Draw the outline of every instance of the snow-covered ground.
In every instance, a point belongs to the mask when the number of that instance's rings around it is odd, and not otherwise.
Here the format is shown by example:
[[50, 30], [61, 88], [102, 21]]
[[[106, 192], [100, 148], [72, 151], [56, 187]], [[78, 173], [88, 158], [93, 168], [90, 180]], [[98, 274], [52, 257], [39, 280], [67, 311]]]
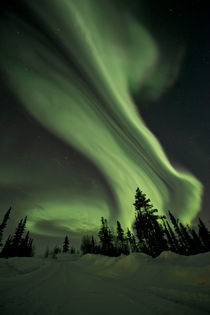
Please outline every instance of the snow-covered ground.
[[20, 258], [0, 259], [0, 315], [54, 315], [81, 315], [85, 314], [98, 315], [110, 314], [117, 315], [132, 315], [149, 314], [156, 315], [183, 314], [195, 315], [210, 314], [210, 253], [186, 257], [167, 252], [163, 252], [158, 258], [153, 259], [143, 254], [135, 254], [114, 258], [89, 254], [82, 257], [77, 255], [61, 254], [57, 259], [36, 257], [30, 258]]

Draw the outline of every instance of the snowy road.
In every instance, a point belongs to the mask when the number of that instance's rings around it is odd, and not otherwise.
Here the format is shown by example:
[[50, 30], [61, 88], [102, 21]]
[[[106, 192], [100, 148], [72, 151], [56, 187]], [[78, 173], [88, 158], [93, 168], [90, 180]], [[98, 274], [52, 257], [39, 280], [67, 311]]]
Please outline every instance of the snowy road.
[[[210, 288], [209, 283], [210, 265], [201, 264], [196, 271], [202, 269], [201, 274], [195, 275], [195, 280], [188, 276], [187, 280], [177, 272], [179, 264], [175, 261], [171, 268], [171, 262], [150, 260], [137, 254], [126, 257], [113, 258], [91, 255], [81, 258], [75, 255], [62, 256], [58, 259], [16, 258], [0, 261], [0, 315], [64, 315], [69, 314], [74, 315], [89, 314], [93, 315], [118, 314], [145, 315], [149, 314], [156, 315], [184, 314], [195, 315], [210, 314]], [[206, 269], [208, 273], [204, 279], [202, 274], [206, 274]], [[173, 267], [173, 276], [170, 274]], [[195, 271], [195, 266], [190, 268]], [[186, 267], [189, 271], [189, 266], [185, 266]]]

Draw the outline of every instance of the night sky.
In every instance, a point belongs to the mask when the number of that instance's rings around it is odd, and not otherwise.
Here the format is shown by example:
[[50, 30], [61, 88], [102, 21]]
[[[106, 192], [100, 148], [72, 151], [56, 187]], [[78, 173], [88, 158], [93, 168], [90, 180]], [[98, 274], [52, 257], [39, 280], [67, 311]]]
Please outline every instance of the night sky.
[[206, 221], [210, 221], [210, 111], [209, 107], [210, 93], [210, 11], [203, 1], [133, 1], [77, 0], [9, 1], [1, 7], [0, 16], [0, 81], [0, 216], [12, 205], [13, 209], [8, 231], [13, 231], [19, 219], [27, 215], [29, 228], [33, 236], [43, 244], [52, 243], [68, 234], [73, 243], [77, 244], [82, 234], [96, 232], [100, 223], [100, 216], [106, 216], [112, 226], [119, 219], [124, 228], [132, 226], [134, 215], [133, 200], [137, 185], [150, 197], [153, 204], [164, 214], [169, 209], [186, 223], [194, 223], [199, 216]]

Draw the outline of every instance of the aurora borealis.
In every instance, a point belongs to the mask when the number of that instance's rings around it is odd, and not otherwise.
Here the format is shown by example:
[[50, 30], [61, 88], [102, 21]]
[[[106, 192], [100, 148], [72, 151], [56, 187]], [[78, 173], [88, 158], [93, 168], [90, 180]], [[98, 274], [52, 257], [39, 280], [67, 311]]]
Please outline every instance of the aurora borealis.
[[[8, 6], [3, 12], [0, 31], [3, 45], [0, 52], [1, 64], [1, 72], [6, 80], [6, 86], [15, 104], [11, 110], [16, 126], [10, 131], [4, 131], [4, 137], [1, 143], [2, 157], [1, 170], [2, 206], [7, 207], [7, 202], [12, 203], [18, 214], [27, 213], [30, 231], [37, 235], [62, 236], [69, 231], [79, 235], [85, 231], [95, 231], [103, 214], [113, 224], [118, 218], [124, 227], [131, 227], [134, 217], [134, 211], [132, 206], [135, 190], [138, 185], [150, 197], [154, 206], [164, 213], [169, 209], [185, 222], [193, 221], [201, 209], [203, 186], [201, 182], [184, 164], [181, 168], [170, 162], [160, 142], [149, 129], [141, 116], [141, 105], [135, 103], [134, 99], [155, 104], [165, 92], [171, 90], [178, 80], [186, 56], [187, 46], [185, 40], [174, 49], [170, 48], [150, 30], [144, 20], [145, 4], [143, 0], [138, 18], [126, 5], [119, 8], [118, 1], [90, 0], [29, 1], [23, 0], [15, 10]], [[17, 154], [10, 154], [15, 146]], [[11, 114], [8, 109], [5, 118]]]

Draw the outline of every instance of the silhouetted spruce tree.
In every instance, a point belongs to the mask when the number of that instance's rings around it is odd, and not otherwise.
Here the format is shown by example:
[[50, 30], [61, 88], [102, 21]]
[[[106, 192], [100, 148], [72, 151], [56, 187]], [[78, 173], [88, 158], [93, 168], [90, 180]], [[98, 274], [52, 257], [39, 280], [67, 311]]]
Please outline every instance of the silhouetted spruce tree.
[[119, 221], [117, 221], [117, 228], [116, 230], [117, 234], [113, 239], [115, 244], [114, 248], [115, 252], [115, 256], [118, 256], [122, 254], [120, 253], [123, 253], [124, 237], [124, 232]]
[[179, 226], [179, 219], [176, 219], [169, 210], [168, 213], [169, 211], [169, 216], [172, 223], [174, 227], [174, 229], [177, 235], [178, 239], [179, 247], [178, 245], [179, 249], [179, 253], [178, 251], [179, 254], [184, 254], [185, 256], [186, 252], [186, 242], [183, 235], [181, 230]]
[[124, 240], [124, 230], [123, 230], [119, 221], [117, 221], [117, 239], [121, 242], [125, 241]]
[[29, 237], [29, 231], [28, 231], [25, 236], [26, 237], [22, 237], [22, 239], [21, 239], [18, 251], [18, 256], [23, 257], [32, 257], [34, 254], [33, 239]]
[[120, 254], [128, 255], [129, 253], [128, 241], [127, 240], [124, 235], [124, 230], [123, 230], [119, 221], [117, 221], [117, 237], [116, 235], [117, 242], [116, 255], [122, 255]]
[[145, 252], [143, 253], [148, 253], [147, 240], [148, 236], [146, 232], [146, 223], [147, 219], [145, 213], [145, 208], [151, 209], [151, 205], [149, 204], [150, 200], [148, 199], [146, 199], [146, 195], [142, 193], [139, 188], [137, 188], [135, 196], [135, 202], [134, 204], [136, 212], [135, 216], [135, 220], [134, 227], [136, 231], [137, 237], [139, 241], [139, 247], [140, 251]]
[[101, 227], [98, 234], [100, 240], [101, 248], [101, 254], [110, 256], [114, 256], [115, 255], [114, 251], [114, 247], [112, 242], [113, 240], [113, 236], [111, 230], [109, 229], [107, 220], [102, 217], [101, 220]]
[[1, 254], [0, 256], [4, 258], [12, 257], [11, 256], [12, 250], [12, 239], [11, 235], [9, 235], [2, 249]]
[[172, 251], [174, 250], [174, 246], [172, 237], [169, 230], [168, 229], [165, 222], [166, 217], [165, 216], [161, 216], [162, 221], [166, 237], [167, 237], [168, 243], [168, 249]]
[[16, 231], [12, 240], [11, 251], [11, 255], [14, 256], [18, 256], [19, 254], [20, 246], [22, 239], [23, 234], [24, 232], [27, 219], [27, 215], [24, 219], [25, 220], [21, 219], [20, 221], [17, 228], [16, 227]]
[[97, 246], [96, 242], [93, 236], [91, 237], [87, 235], [84, 235], [81, 242], [81, 248], [82, 254], [93, 253], [99, 253], [100, 251]]
[[140, 252], [141, 251], [145, 253], [154, 257], [158, 256], [161, 252], [167, 249], [167, 242], [164, 236], [165, 233], [163, 228], [158, 221], [161, 217], [155, 214], [159, 211], [157, 209], [153, 209], [153, 205], [150, 203], [150, 199], [147, 199], [145, 194], [143, 194], [141, 190], [137, 188], [135, 196], [135, 202], [134, 204], [136, 212], [135, 221], [134, 225], [139, 241]]
[[165, 231], [165, 234], [168, 240], [168, 249], [172, 251], [173, 252], [174, 252], [178, 253], [179, 251], [179, 243], [174, 232], [171, 227], [165, 216], [163, 216], [163, 223]]
[[28, 252], [29, 240], [29, 231], [25, 234], [27, 235], [23, 238], [21, 240], [19, 245], [18, 256], [28, 256]]
[[95, 239], [93, 235], [92, 234], [91, 241], [91, 253], [95, 253], [96, 254], [100, 252], [99, 248]]
[[127, 238], [129, 242], [130, 246], [131, 252], [138, 252], [138, 249], [135, 237], [132, 232], [128, 229], [130, 228], [127, 228], [127, 232], [126, 235], [127, 233]]
[[3, 232], [7, 224], [7, 222], [10, 216], [11, 208], [12, 207], [10, 207], [5, 214], [2, 222], [0, 225], [0, 246], [4, 245], [2, 244]]
[[30, 257], [34, 256], [35, 252], [35, 246], [33, 244], [33, 239], [31, 238], [29, 238], [27, 249], [27, 256]]
[[192, 244], [192, 238], [188, 232], [186, 225], [185, 227], [180, 221], [180, 230], [182, 234], [183, 238], [185, 253], [185, 255], [192, 255], [193, 251]]
[[88, 235], [84, 235], [82, 238], [81, 242], [81, 246], [80, 248], [82, 252], [83, 255], [91, 252], [91, 240], [89, 236]]
[[199, 230], [199, 236], [202, 242], [204, 247], [204, 251], [207, 252], [205, 251], [210, 251], [210, 233], [205, 225], [201, 219], [199, 217], [199, 222], [198, 226]]
[[197, 233], [194, 228], [188, 227], [188, 230], [192, 237], [192, 254], [195, 254], [203, 252], [204, 248], [203, 250], [203, 245]]
[[69, 251], [69, 240], [67, 235], [64, 240], [63, 247], [63, 253], [65, 253]]
[[[167, 241], [165, 237], [165, 231], [163, 226], [157, 221], [162, 218], [161, 217], [161, 216], [151, 214], [151, 219], [152, 225], [151, 230], [152, 228], [151, 239], [151, 245], [155, 246], [153, 247], [152, 256], [155, 257], [156, 257], [161, 254], [162, 251], [168, 250], [168, 245]], [[154, 212], [158, 212], [157, 208], [156, 211]]]

